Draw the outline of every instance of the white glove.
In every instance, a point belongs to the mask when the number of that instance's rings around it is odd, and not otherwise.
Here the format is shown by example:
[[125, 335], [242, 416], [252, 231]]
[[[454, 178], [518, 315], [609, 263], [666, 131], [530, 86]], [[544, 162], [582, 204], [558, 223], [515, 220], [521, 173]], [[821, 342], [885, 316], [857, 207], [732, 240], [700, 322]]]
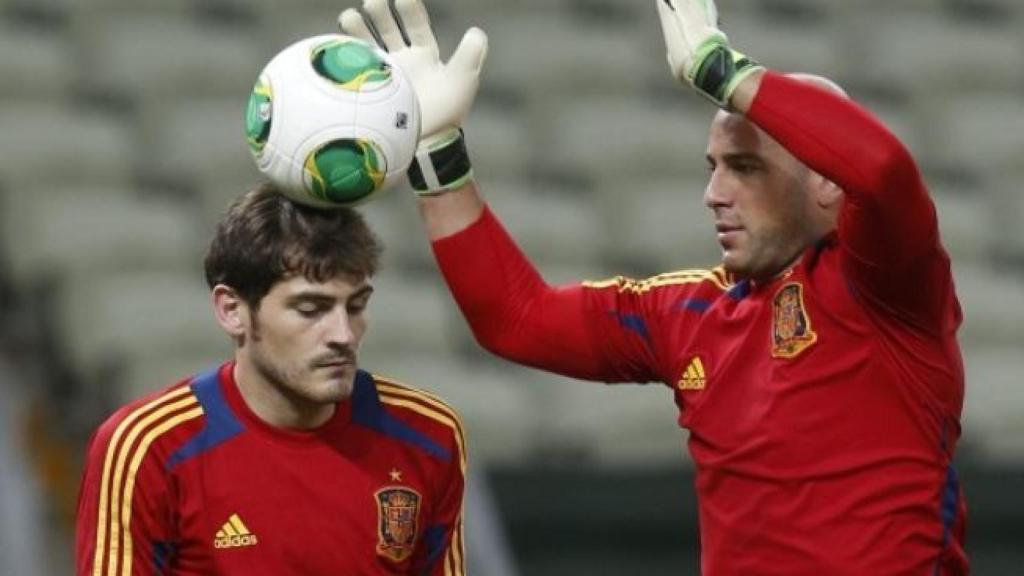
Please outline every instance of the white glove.
[[[420, 149], [430, 149], [452, 139], [466, 117], [477, 93], [480, 73], [487, 51], [487, 36], [481, 29], [474, 27], [468, 30], [448, 62], [441, 62], [437, 43], [425, 8], [421, 0], [395, 0], [396, 15], [389, 9], [388, 0], [363, 0], [363, 11], [373, 27], [379, 34], [381, 47], [388, 51], [411, 81], [419, 100], [421, 111]], [[343, 33], [360, 38], [372, 44], [378, 43], [360, 13], [354, 7], [343, 11], [337, 19]], [[403, 39], [401, 29], [405, 29], [409, 43]]]
[[764, 67], [729, 47], [727, 36], [717, 26], [717, 9], [713, 0], [655, 0], [667, 48], [667, 57], [672, 74], [676, 79], [684, 80], [719, 106], [728, 109], [731, 96], [737, 85], [752, 73]]

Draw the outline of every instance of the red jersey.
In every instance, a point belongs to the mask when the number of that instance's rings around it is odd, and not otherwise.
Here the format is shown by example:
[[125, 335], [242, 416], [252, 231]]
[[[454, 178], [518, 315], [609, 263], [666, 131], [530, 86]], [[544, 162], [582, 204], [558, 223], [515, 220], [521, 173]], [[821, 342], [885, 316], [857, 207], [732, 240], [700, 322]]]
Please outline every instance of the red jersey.
[[546, 285], [489, 211], [468, 229], [434, 243], [435, 255], [458, 302], [482, 345], [513, 360], [576, 377], [608, 381], [660, 381], [673, 388], [681, 426], [689, 430], [689, 449], [696, 466], [702, 573], [709, 576], [967, 575], [963, 528], [965, 509], [952, 459], [959, 434], [964, 372], [955, 333], [961, 319], [947, 256], [939, 242], [934, 208], [909, 153], [875, 120], [854, 104], [810, 85], [770, 73], [765, 76], [749, 117], [810, 167], [844, 188], [846, 195], [837, 230], [806, 250], [796, 263], [773, 280], [761, 283], [733, 278], [719, 269], [676, 272], [638, 281], [625, 278], [559, 287]]
[[463, 575], [462, 504], [466, 463], [461, 425], [453, 410], [435, 397], [359, 370], [351, 397], [340, 403], [330, 421], [312, 431], [277, 429], [260, 420], [245, 404], [233, 379], [232, 362], [120, 409], [100, 427], [90, 442], [78, 507], [77, 530], [77, 572], [78, 576], [179, 575], [379, 575], [392, 574]]

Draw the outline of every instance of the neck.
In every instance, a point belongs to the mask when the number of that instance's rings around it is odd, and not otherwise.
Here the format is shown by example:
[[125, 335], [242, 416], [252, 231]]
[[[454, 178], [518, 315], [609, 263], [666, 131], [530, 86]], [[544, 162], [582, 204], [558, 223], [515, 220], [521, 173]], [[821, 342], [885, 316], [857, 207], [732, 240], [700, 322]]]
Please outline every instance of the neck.
[[284, 385], [269, 378], [246, 358], [236, 354], [236, 362], [234, 368], [234, 380], [247, 407], [259, 418], [271, 426], [293, 429], [311, 429], [319, 427], [328, 421], [334, 413], [336, 405], [332, 403], [319, 403], [304, 399], [289, 391]]

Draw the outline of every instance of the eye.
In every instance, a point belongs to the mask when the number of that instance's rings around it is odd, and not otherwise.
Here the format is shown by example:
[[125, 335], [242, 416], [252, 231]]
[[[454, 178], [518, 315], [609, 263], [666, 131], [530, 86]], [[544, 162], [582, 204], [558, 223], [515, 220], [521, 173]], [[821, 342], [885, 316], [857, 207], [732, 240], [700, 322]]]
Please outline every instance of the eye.
[[354, 315], [364, 312], [368, 304], [368, 299], [360, 299], [360, 300], [349, 302], [347, 306], [347, 313]]
[[327, 307], [311, 302], [297, 304], [294, 308], [300, 315], [306, 318], [315, 318], [323, 314]]
[[759, 166], [755, 163], [749, 162], [738, 162], [732, 166], [733, 170], [739, 174], [748, 175], [756, 172], [759, 170]]

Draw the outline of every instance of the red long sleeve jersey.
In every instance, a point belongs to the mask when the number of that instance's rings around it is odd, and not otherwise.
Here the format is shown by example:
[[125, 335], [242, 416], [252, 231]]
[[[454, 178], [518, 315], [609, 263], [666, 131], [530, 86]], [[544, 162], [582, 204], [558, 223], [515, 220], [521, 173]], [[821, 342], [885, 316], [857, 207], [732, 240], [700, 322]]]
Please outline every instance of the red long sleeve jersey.
[[121, 409], [101, 426], [90, 443], [79, 502], [77, 525], [77, 572], [78, 576], [179, 575], [457, 575], [464, 574], [462, 547], [462, 500], [466, 465], [461, 426], [453, 411], [435, 397], [359, 370], [352, 395], [321, 428], [311, 431], [284, 430], [267, 425], [248, 409], [234, 382], [231, 362]]
[[949, 262], [939, 242], [934, 208], [912, 160], [896, 139], [857, 105], [806, 84], [768, 73], [748, 117], [802, 160], [847, 191], [838, 230], [806, 250], [797, 263], [770, 282], [737, 281], [720, 270], [676, 272], [638, 281], [625, 278], [560, 287], [547, 286], [489, 212], [466, 230], [434, 243], [435, 254], [457, 301], [482, 345], [513, 360], [576, 377], [608, 381], [660, 381], [673, 388], [681, 426], [690, 431], [689, 447], [696, 469], [703, 574], [710, 576], [967, 575], [968, 569], [963, 546], [964, 506], [952, 461], [963, 397], [963, 368], [955, 333], [961, 318], [952, 283]]

